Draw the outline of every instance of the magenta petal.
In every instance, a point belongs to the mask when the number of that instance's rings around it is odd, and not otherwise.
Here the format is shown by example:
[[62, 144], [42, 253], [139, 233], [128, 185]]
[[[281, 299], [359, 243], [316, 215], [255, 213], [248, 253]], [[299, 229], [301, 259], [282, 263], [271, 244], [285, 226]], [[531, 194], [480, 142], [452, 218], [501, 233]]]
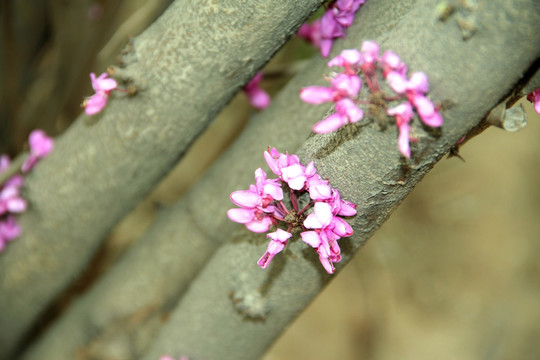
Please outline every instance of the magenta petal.
[[410, 127], [407, 123], [403, 123], [399, 128], [399, 133], [398, 144], [399, 150], [404, 157], [409, 158], [410, 158], [411, 153], [409, 143], [409, 135]]
[[332, 101], [334, 92], [332, 88], [325, 87], [321, 86], [311, 86], [309, 87], [305, 87], [300, 90], [300, 98], [304, 101], [311, 104], [320, 104], [326, 102]]
[[333, 40], [332, 39], [322, 38], [320, 41], [320, 43], [321, 55], [326, 58], [330, 53], [332, 48], [333, 42]]
[[85, 101], [85, 113], [88, 115], [93, 115], [99, 113], [106, 105], [107, 101], [107, 97], [105, 94], [101, 93], [97, 93]]
[[258, 109], [263, 109], [269, 106], [271, 101], [269, 96], [265, 91], [259, 88], [255, 88], [246, 93], [250, 102], [252, 106]]
[[34, 167], [38, 160], [38, 157], [35, 155], [31, 153], [30, 153], [23, 163], [21, 167], [21, 171], [24, 173], [28, 172], [29, 171]]
[[340, 209], [337, 215], [346, 216], [351, 216], [356, 215], [357, 212], [355, 207], [354, 204], [344, 200], [339, 200], [341, 201], [340, 205]]
[[250, 209], [241, 209], [243, 208], [238, 209], [234, 208], [236, 209], [230, 209], [227, 211], [227, 215], [229, 218], [231, 220], [238, 223], [244, 223], [242, 224], [249, 223], [254, 217], [254, 211]]
[[332, 274], [334, 273], [335, 269], [332, 263], [328, 258], [321, 256], [319, 256], [319, 259], [322, 265], [327, 272], [327, 273]]
[[321, 134], [329, 133], [335, 131], [346, 124], [347, 124], [347, 119], [343, 115], [337, 114], [332, 114], [323, 120], [315, 124], [313, 128], [313, 132]]
[[49, 154], [52, 150], [54, 146], [54, 142], [52, 138], [48, 137], [44, 131], [39, 129], [31, 132], [29, 138], [29, 142], [30, 148], [33, 153], [39, 157], [43, 157]]

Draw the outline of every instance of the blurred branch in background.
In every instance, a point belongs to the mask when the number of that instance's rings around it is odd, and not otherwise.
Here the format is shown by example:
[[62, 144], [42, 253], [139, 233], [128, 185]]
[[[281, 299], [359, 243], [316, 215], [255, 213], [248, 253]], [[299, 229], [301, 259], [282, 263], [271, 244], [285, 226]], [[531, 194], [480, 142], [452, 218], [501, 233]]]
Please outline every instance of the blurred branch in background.
[[[136, 35], [156, 19], [172, 0], [149, 1], [143, 0], [126, 1], [90, 0], [69, 2], [57, 0], [47, 1], [36, 1], [6, 0], [0, 5], [2, 14], [1, 20], [0, 65], [4, 80], [0, 85], [0, 153], [16, 154], [31, 130], [38, 127], [53, 135], [64, 131], [81, 111], [80, 106], [83, 96], [90, 91], [88, 73], [103, 70], [126, 43], [128, 38]], [[119, 35], [112, 37], [119, 30]]]

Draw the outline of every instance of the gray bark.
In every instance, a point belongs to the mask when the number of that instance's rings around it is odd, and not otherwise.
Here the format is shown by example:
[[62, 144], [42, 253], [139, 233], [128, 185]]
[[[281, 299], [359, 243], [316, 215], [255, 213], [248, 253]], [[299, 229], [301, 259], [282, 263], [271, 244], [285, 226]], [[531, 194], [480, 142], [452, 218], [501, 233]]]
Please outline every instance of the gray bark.
[[286, 1], [261, 1], [210, 2], [176, 1], [160, 19], [134, 41], [123, 59], [126, 66], [123, 70], [140, 90], [136, 98], [118, 96], [112, 99], [103, 114], [92, 119], [82, 115], [65, 134], [58, 138], [54, 152], [27, 178], [25, 195], [32, 206], [19, 220], [25, 232], [0, 256], [0, 309], [10, 309], [0, 314], [0, 358], [6, 358], [46, 305], [80, 273], [108, 231], [165, 175], [195, 138], [239, 89], [282, 45], [320, 4], [322, 0]]
[[[465, 134], [477, 125], [488, 110], [509, 94], [540, 53], [536, 44], [540, 43], [540, 5], [533, 1], [515, 1], [511, 5], [503, 1], [483, 2], [473, 13], [479, 30], [466, 42], [454, 20], [438, 21], [434, 5], [429, 1], [381, 1], [367, 3], [345, 41], [337, 48], [358, 48], [364, 39], [378, 40], [382, 48], [395, 50], [409, 64], [411, 71], [422, 70], [430, 76], [431, 98], [435, 101], [451, 101], [457, 105], [443, 112], [445, 123], [441, 132], [428, 133], [416, 122], [413, 132], [421, 138], [413, 148], [413, 157], [408, 165], [400, 160], [396, 142], [397, 132], [392, 125], [382, 132], [374, 123], [363, 126], [351, 126], [331, 135], [308, 136], [311, 125], [326, 115], [327, 107], [303, 104], [298, 98], [299, 87], [322, 82], [321, 74], [328, 73], [324, 59], [316, 59], [281, 92], [271, 107], [253, 119], [237, 141], [208, 172], [192, 191], [175, 206], [162, 212], [155, 225], [136, 247], [74, 307], [24, 358], [70, 358], [81, 353], [99, 356], [133, 353], [140, 354], [162, 326], [157, 339], [144, 358], [155, 359], [165, 353], [176, 356], [189, 355], [191, 359], [251, 359], [259, 357], [283, 330], [307, 305], [332, 278], [323, 271], [314, 252], [297, 239], [290, 242], [286, 251], [275, 258], [269, 269], [261, 270], [255, 263], [265, 250], [267, 242], [263, 235], [254, 235], [226, 218], [225, 211], [232, 206], [227, 195], [253, 182], [253, 171], [264, 164], [262, 153], [268, 145], [277, 147], [281, 151], [298, 152], [305, 163], [314, 160], [318, 170], [348, 199], [358, 204], [358, 216], [351, 220], [356, 234], [351, 238], [341, 240], [344, 258], [338, 269], [346, 263], [438, 160]], [[138, 330], [125, 333], [135, 322]], [[214, 253], [220, 242], [225, 244]], [[65, 340], [69, 333], [74, 339]]]

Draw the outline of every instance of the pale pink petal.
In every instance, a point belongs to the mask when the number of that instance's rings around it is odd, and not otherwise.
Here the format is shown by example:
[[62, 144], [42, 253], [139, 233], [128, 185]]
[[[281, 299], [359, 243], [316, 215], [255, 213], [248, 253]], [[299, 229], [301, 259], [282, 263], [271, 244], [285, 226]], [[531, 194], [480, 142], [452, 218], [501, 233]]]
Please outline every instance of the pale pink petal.
[[254, 211], [250, 209], [236, 208], [234, 209], [230, 209], [227, 211], [227, 215], [229, 219], [235, 222], [240, 223], [246, 224], [253, 220], [254, 216], [255, 216]]
[[413, 90], [424, 94], [428, 92], [429, 90], [429, 83], [428, 78], [426, 74], [422, 72], [416, 72], [411, 75], [411, 76], [408, 82], [408, 88], [409, 90]]
[[251, 191], [242, 190], [240, 191], [236, 191], [230, 194], [230, 198], [232, 202], [236, 205], [243, 207], [249, 208], [253, 208], [261, 204], [261, 196]]
[[39, 157], [43, 157], [47, 155], [52, 151], [54, 146], [54, 142], [52, 138], [48, 137], [44, 131], [39, 129], [31, 132], [29, 136], [29, 144], [31, 152]]
[[305, 231], [307, 232], [303, 232], [299, 235], [301, 235], [302, 241], [306, 243], [314, 248], [318, 248], [321, 244], [321, 240], [318, 233], [314, 231]]
[[391, 88], [397, 93], [399, 94], [403, 94], [406, 92], [408, 83], [407, 80], [404, 75], [401, 74], [396, 71], [392, 71], [387, 75], [386, 79]]
[[351, 100], [347, 98], [341, 100], [336, 103], [336, 110], [338, 113], [347, 117], [350, 123], [355, 123], [363, 118], [363, 111]]
[[398, 146], [400, 152], [404, 157], [409, 158], [410, 158], [411, 152], [409, 142], [409, 137], [410, 127], [408, 124], [404, 123], [399, 127], [399, 131]]
[[365, 60], [366, 63], [373, 63], [378, 60], [379, 52], [379, 46], [376, 42], [372, 41], [364, 41], [361, 47], [361, 51]]
[[253, 219], [252, 221], [245, 224], [246, 228], [252, 232], [261, 233], [267, 232], [272, 224], [272, 221], [270, 217], [266, 216], [261, 219]]
[[330, 133], [334, 131], [347, 124], [347, 119], [345, 116], [336, 113], [329, 116], [323, 120], [315, 124], [312, 131], [319, 134]]
[[300, 98], [304, 101], [311, 104], [319, 104], [332, 101], [334, 96], [334, 90], [331, 88], [320, 86], [311, 86], [300, 89]]

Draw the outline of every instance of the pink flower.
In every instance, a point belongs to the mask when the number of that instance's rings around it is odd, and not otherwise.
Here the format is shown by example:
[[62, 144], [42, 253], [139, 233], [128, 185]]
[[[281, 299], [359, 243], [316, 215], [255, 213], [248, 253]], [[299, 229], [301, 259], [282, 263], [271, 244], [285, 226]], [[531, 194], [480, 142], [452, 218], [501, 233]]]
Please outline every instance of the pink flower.
[[283, 230], [278, 228], [276, 232], [268, 233], [266, 237], [271, 239], [271, 240], [264, 255], [261, 257], [257, 263], [260, 266], [264, 269], [268, 266], [275, 255], [283, 250], [288, 241], [289, 238], [292, 237], [292, 234]]
[[319, 19], [314, 21], [311, 25], [307, 24], [302, 25], [297, 34], [321, 50], [321, 56], [326, 57], [330, 54], [333, 42], [337, 38], [345, 38], [345, 29], [352, 25], [356, 11], [366, 0], [338, 0], [328, 8], [328, 9]]
[[439, 127], [442, 125], [443, 121], [442, 117], [431, 101], [426, 97], [422, 95], [416, 95], [410, 100], [415, 107], [421, 120], [427, 125], [431, 127]]
[[[170, 356], [165, 356], [165, 355], [160, 357], [160, 360], [176, 360], [176, 359]], [[181, 360], [189, 360], [188, 357], [186, 357], [182, 356], [182, 357], [178, 359]]]
[[273, 223], [272, 219], [270, 215], [276, 211], [274, 204], [274, 200], [283, 200], [283, 193], [277, 179], [266, 180], [266, 173], [260, 168], [255, 171], [256, 185], [250, 185], [250, 189], [246, 191], [235, 191], [230, 196], [231, 201], [242, 208], [228, 210], [227, 214], [230, 220], [243, 224], [251, 231], [259, 233], [266, 232]]
[[261, 89], [259, 85], [261, 81], [263, 76], [263, 72], [259, 72], [244, 86], [243, 90], [248, 98], [252, 106], [258, 109], [263, 109], [270, 105], [270, 96], [265, 91]]
[[295, 164], [300, 164], [299, 158], [295, 155], [290, 155], [287, 153], [283, 154], [278, 151], [274, 148], [270, 149], [264, 152], [264, 157], [268, 165], [273, 173], [281, 177], [283, 168], [288, 167]]
[[43, 130], [35, 130], [31, 132], [29, 138], [30, 154], [24, 162], [21, 167], [21, 171], [25, 173], [31, 170], [39, 160], [45, 157], [53, 150], [54, 146], [54, 140], [46, 135]]
[[93, 115], [99, 113], [106, 105], [110, 94], [113, 90], [117, 88], [117, 83], [114, 79], [108, 78], [108, 73], [103, 73], [97, 79], [94, 73], [91, 73], [90, 76], [93, 89], [96, 93], [86, 100], [83, 104], [83, 106], [87, 115]]
[[401, 61], [398, 55], [391, 51], [386, 51], [381, 58], [381, 62], [383, 71], [382, 74], [383, 78], [386, 78], [389, 73], [394, 71], [403, 76], [405, 76], [407, 72], [407, 65]]
[[335, 57], [328, 62], [329, 67], [337, 66], [345, 68], [345, 73], [349, 75], [356, 75], [359, 67], [364, 64], [364, 59], [361, 52], [355, 49], [342, 50], [341, 54]]
[[332, 211], [332, 206], [325, 202], [316, 202], [314, 206], [314, 212], [307, 217], [304, 222], [304, 227], [316, 230], [312, 231], [301, 232], [302, 240], [317, 250], [320, 262], [328, 273], [334, 273], [333, 263], [341, 261], [340, 250], [337, 241], [340, 237], [352, 235], [353, 231], [349, 224], [342, 219], [336, 216]]
[[537, 113], [540, 114], [540, 88], [533, 91], [527, 95], [527, 100], [532, 103], [534, 103], [534, 108]]
[[399, 132], [398, 147], [401, 154], [407, 158], [410, 158], [411, 152], [410, 154], [409, 138], [410, 126], [409, 124], [413, 116], [413, 110], [411, 105], [408, 101], [395, 107], [391, 108], [387, 110], [388, 115], [395, 116], [396, 120], [396, 124], [398, 128]]
[[354, 104], [354, 102], [347, 98], [341, 100], [336, 103], [336, 113], [331, 115], [324, 119], [314, 125], [313, 130], [314, 132], [319, 134], [328, 133], [338, 130], [341, 127], [349, 123], [355, 123], [363, 118], [363, 111], [359, 107]]
[[19, 190], [19, 186], [16, 184], [11, 184], [7, 183], [0, 189], [0, 215], [10, 212], [13, 213], [20, 213], [26, 211], [27, 205], [26, 200], [20, 196]]

